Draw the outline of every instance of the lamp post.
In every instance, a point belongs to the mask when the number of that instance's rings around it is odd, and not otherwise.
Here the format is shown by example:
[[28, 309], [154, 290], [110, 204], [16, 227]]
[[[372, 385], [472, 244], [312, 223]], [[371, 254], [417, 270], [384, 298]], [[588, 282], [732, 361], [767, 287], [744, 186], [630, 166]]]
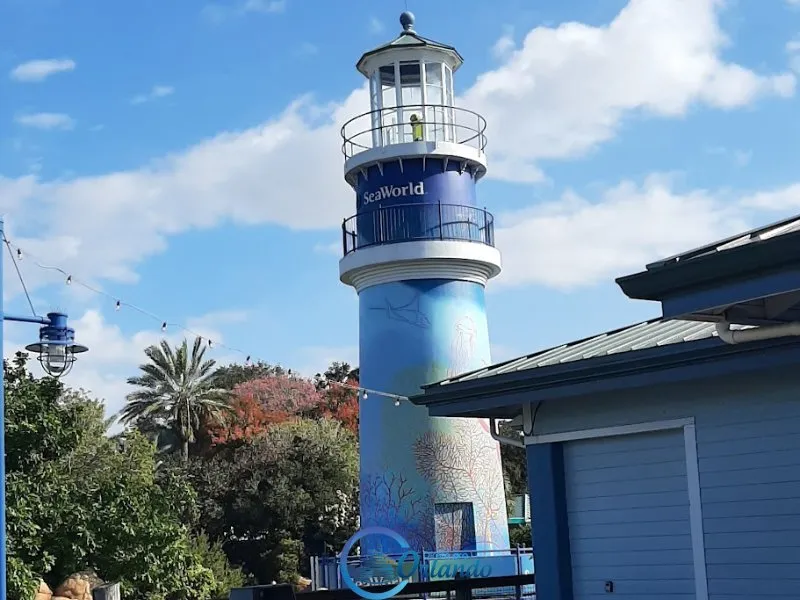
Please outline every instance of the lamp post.
[[[67, 374], [73, 366], [76, 354], [86, 352], [89, 348], [74, 343], [74, 329], [67, 326], [67, 315], [59, 312], [48, 313], [46, 317], [34, 316], [16, 316], [5, 313], [3, 305], [3, 260], [0, 256], [0, 313], [3, 317], [0, 321], [0, 356], [3, 356], [4, 328], [3, 323], [7, 321], [40, 324], [39, 341], [26, 346], [26, 350], [38, 354], [38, 359], [47, 374], [56, 378]], [[4, 370], [0, 368], [0, 535], [2, 536], [0, 546], [0, 600], [7, 600], [7, 559], [5, 469], [5, 417]], [[5, 243], [3, 218], [0, 218], [0, 242]]]

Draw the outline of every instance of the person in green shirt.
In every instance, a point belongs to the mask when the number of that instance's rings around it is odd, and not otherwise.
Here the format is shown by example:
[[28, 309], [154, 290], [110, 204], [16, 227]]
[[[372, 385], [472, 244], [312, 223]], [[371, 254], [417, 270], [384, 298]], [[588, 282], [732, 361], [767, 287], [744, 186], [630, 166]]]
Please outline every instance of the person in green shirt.
[[412, 127], [412, 131], [413, 141], [423, 141], [423, 124], [415, 113], [410, 116], [410, 122]]

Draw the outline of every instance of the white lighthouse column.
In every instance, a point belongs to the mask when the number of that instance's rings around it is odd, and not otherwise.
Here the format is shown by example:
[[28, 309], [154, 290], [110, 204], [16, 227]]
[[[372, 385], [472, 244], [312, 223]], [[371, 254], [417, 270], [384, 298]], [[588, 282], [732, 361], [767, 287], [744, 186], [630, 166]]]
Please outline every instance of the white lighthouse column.
[[[404, 396], [418, 394], [422, 385], [491, 364], [484, 286], [501, 271], [500, 256], [494, 245], [494, 217], [477, 204], [476, 183], [486, 172], [484, 121], [479, 115], [453, 106], [453, 74], [464, 61], [454, 48], [423, 38], [414, 31], [413, 15], [402, 13], [403, 31], [398, 38], [362, 56], [357, 68], [370, 80], [371, 110], [344, 125], [345, 177], [356, 193], [356, 214], [343, 223], [344, 254], [340, 264], [340, 279], [355, 288], [359, 296], [359, 365], [362, 386]], [[402, 535], [414, 548], [441, 551], [508, 549], [509, 545], [503, 477], [498, 443], [492, 438], [486, 420], [430, 417], [424, 408], [373, 393], [360, 403], [361, 525], [389, 527]]]

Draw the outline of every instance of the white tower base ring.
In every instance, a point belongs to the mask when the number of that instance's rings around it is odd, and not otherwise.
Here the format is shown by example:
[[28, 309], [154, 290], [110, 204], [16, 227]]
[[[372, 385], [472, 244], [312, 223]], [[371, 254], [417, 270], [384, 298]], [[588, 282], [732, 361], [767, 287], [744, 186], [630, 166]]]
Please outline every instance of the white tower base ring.
[[354, 287], [358, 292], [367, 287], [392, 282], [423, 279], [449, 279], [479, 283], [485, 286], [488, 280], [498, 275], [501, 270], [501, 254], [496, 248], [476, 242], [445, 240], [425, 240], [360, 248], [340, 260], [340, 281]]

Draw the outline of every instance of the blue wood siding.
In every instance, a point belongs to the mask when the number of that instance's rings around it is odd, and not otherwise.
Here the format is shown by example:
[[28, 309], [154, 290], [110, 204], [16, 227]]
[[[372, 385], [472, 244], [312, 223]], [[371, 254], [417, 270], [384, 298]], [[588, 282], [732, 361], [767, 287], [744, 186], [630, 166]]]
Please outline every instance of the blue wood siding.
[[[695, 417], [701, 492], [709, 600], [767, 600], [800, 598], [800, 374], [794, 369], [763, 373], [758, 377], [734, 377], [692, 386], [674, 385], [648, 389], [644, 392], [601, 396], [586, 400], [547, 404], [539, 411], [535, 425], [535, 435], [689, 417]], [[626, 541], [607, 536], [584, 544], [586, 549], [608, 554], [631, 552]], [[675, 523], [653, 524], [652, 540], [665, 550], [677, 540], [669, 541], [676, 532]], [[638, 455], [630, 454], [631, 480], [614, 485], [617, 493], [634, 493], [641, 485], [633, 467], [639, 459]], [[667, 492], [676, 474], [667, 466], [668, 477], [662, 477], [647, 485]], [[670, 517], [669, 508], [662, 507], [663, 517]]]
[[694, 581], [689, 522], [689, 505], [684, 444], [682, 430], [568, 442], [564, 447], [566, 491], [575, 600], [606, 600], [609, 596], [604, 587], [606, 581], [614, 582], [614, 597], [645, 597], [649, 600], [689, 600], [694, 598]]

